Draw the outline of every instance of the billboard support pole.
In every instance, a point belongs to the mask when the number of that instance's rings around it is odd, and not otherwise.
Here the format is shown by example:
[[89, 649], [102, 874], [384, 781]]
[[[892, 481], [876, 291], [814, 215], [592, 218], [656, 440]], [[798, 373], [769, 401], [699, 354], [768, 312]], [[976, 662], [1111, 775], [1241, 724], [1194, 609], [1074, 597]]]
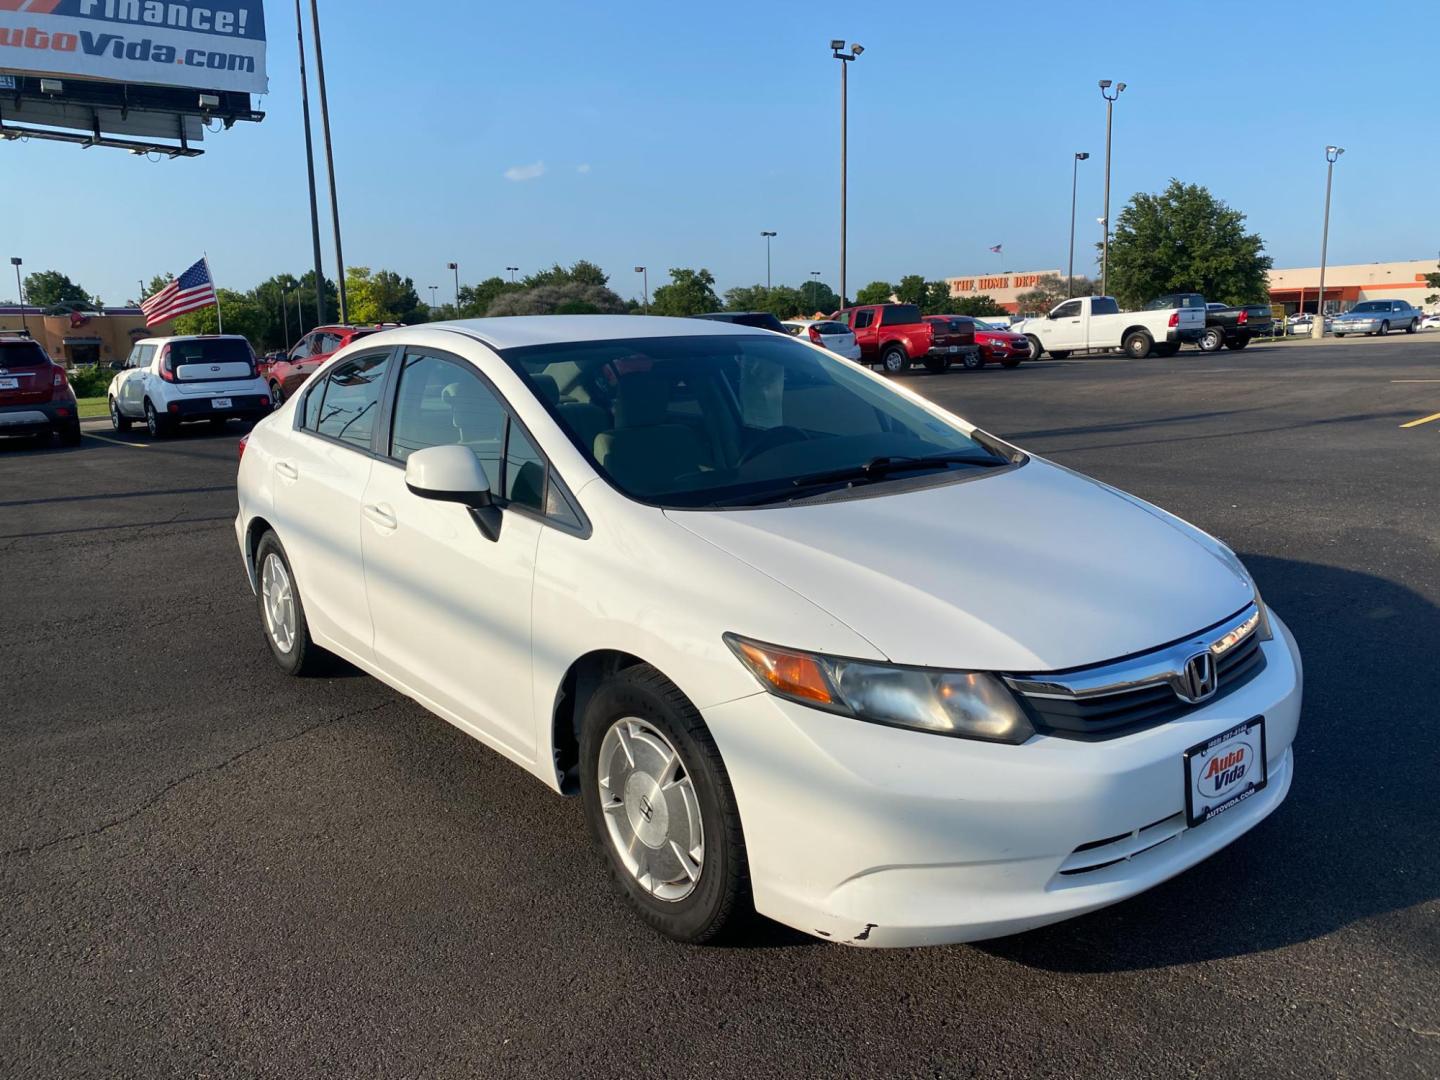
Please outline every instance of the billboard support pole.
[[[295, 10], [297, 22], [297, 38], [299, 53], [299, 69], [309, 194], [315, 279], [316, 325], [325, 323], [323, 296], [323, 275], [313, 152], [303, 34], [303, 25], [300, 0], [295, 0]], [[302, 337], [304, 332], [302, 324], [300, 331]]]
[[322, 123], [322, 140], [326, 160], [333, 227], [337, 261], [337, 281], [340, 323], [347, 323], [347, 298], [344, 263], [341, 245], [341, 231], [328, 109], [327, 91], [323, 60], [320, 24], [317, 0], [311, 0], [312, 28], [314, 39], [316, 65]]

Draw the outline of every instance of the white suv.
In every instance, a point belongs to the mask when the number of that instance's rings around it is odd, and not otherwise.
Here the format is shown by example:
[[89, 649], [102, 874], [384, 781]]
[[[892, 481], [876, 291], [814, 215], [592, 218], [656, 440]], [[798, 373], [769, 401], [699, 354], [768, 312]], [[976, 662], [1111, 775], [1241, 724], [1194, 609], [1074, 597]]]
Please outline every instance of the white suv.
[[238, 334], [146, 338], [136, 342], [122, 370], [112, 379], [107, 392], [109, 413], [115, 431], [126, 432], [134, 421], [143, 421], [152, 437], [172, 434], [179, 423], [208, 419], [217, 428], [232, 418], [257, 420], [271, 412], [270, 389], [257, 372], [254, 354], [247, 340]]

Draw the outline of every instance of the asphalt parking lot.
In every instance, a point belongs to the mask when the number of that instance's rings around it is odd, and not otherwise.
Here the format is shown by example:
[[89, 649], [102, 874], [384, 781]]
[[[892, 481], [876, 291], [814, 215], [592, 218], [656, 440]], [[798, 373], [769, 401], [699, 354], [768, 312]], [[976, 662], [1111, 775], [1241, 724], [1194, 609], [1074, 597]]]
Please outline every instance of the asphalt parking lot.
[[653, 936], [613, 898], [577, 806], [372, 679], [347, 670], [309, 681], [283, 678], [268, 656], [232, 536], [237, 426], [157, 443], [92, 424], [76, 450], [0, 446], [0, 1074], [6, 1076], [998, 1076], [1440, 1076], [1440, 421], [1401, 426], [1440, 411], [1440, 334], [1311, 346], [1284, 345], [1163, 360], [1089, 359], [912, 378], [908, 384], [1020, 445], [1154, 501], [1231, 543], [1300, 640], [1308, 678], [1294, 789], [1281, 810], [1229, 849], [1154, 891], [1078, 921], [982, 945], [886, 952], [852, 950], [763, 926], [746, 946], [695, 950]]

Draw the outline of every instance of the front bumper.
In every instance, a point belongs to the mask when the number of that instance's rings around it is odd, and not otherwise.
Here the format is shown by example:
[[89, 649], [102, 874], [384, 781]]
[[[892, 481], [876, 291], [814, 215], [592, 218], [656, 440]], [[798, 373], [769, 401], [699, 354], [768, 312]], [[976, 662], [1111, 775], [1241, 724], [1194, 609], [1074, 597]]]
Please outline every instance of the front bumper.
[[1329, 325], [1330, 332], [1338, 334], [1357, 333], [1373, 333], [1378, 331], [1381, 325], [1378, 321], [1335, 321]]
[[68, 397], [44, 402], [7, 405], [0, 405], [0, 435], [18, 435], [41, 434], [79, 424], [76, 400]]
[[[1242, 688], [1169, 724], [1095, 743], [1039, 735], [1020, 747], [954, 739], [868, 724], [791, 704], [763, 692], [704, 711], [734, 787], [743, 823], [757, 911], [788, 925], [829, 940], [871, 947], [953, 943], [1016, 933], [1104, 907], [1143, 891], [1193, 866], [1249, 830], [1277, 807], [1289, 791], [1302, 691], [1300, 657], [1288, 629], [1272, 614], [1275, 639], [1264, 644], [1267, 667]], [[1196, 828], [1185, 828], [1182, 755], [1188, 748], [1255, 715], [1265, 716], [1268, 786], [1231, 810]], [[1101, 864], [1083, 874], [1061, 874], [1078, 864]], [[1115, 860], [1099, 858], [1097, 841], [1104, 840]]]

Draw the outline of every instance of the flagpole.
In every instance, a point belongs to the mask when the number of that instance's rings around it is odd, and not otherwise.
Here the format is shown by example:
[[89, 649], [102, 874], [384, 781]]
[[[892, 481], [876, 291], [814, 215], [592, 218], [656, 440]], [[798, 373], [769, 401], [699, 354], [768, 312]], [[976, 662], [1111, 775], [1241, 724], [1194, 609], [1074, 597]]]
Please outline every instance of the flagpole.
[[202, 258], [205, 263], [207, 275], [210, 279], [211, 287], [215, 297], [215, 304], [217, 312], [217, 318], [218, 332], [223, 334], [223, 316], [213, 273], [208, 262], [208, 253], [202, 253]]

